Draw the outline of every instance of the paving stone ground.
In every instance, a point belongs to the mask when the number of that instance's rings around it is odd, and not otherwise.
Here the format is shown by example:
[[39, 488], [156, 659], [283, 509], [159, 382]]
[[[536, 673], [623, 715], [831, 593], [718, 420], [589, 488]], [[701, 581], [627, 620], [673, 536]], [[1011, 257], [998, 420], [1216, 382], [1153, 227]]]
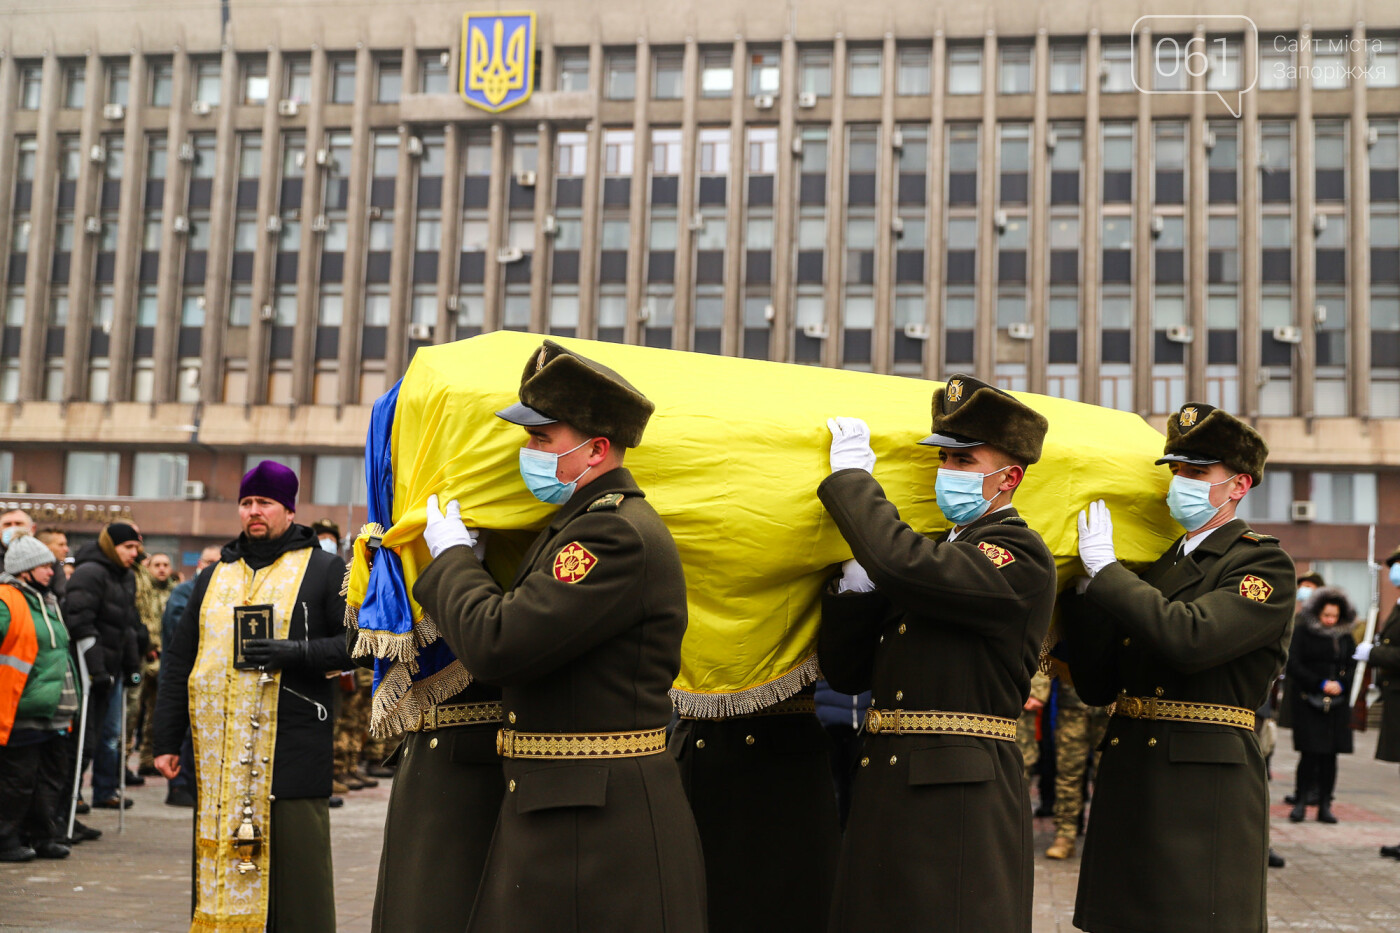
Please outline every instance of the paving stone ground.
[[[1378, 858], [1379, 845], [1400, 843], [1400, 768], [1373, 760], [1375, 732], [1357, 735], [1357, 754], [1341, 757], [1336, 813], [1342, 821], [1333, 827], [1313, 821], [1291, 825], [1281, 798], [1291, 789], [1295, 759], [1285, 730], [1274, 762], [1271, 826], [1274, 848], [1288, 859], [1286, 868], [1269, 871], [1269, 931], [1334, 931], [1338, 933], [1400, 933], [1400, 862]], [[155, 777], [144, 787], [130, 789], [135, 805], [127, 814], [125, 833], [118, 834], [116, 811], [94, 811], [85, 821], [105, 832], [103, 839], [80, 846], [69, 859], [0, 866], [0, 928], [55, 933], [101, 933], [132, 930], [171, 933], [188, 929], [191, 812], [164, 806], [165, 782]], [[388, 788], [387, 780], [380, 787], [349, 794], [345, 807], [331, 812], [339, 930], [348, 933], [368, 932]], [[1079, 859], [1053, 862], [1037, 856], [1034, 933], [1070, 933]], [[1036, 820], [1036, 843], [1041, 853], [1054, 836], [1049, 820]]]

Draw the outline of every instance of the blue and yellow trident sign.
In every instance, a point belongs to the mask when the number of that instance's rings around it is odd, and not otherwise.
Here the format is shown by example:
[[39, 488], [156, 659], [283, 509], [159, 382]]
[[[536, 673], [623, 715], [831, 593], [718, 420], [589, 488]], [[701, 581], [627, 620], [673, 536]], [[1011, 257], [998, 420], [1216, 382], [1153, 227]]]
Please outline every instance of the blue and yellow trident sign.
[[462, 65], [458, 91], [468, 103], [492, 113], [501, 112], [526, 101], [532, 93], [534, 80], [535, 13], [505, 13], [485, 14], [469, 13], [464, 16], [461, 56]]

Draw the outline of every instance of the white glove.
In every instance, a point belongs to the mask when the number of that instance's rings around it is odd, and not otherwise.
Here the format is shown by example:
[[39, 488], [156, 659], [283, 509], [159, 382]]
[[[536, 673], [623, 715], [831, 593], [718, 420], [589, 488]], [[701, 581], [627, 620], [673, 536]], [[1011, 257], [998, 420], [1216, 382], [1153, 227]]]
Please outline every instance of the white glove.
[[1099, 571], [1117, 561], [1113, 540], [1113, 531], [1111, 515], [1104, 501], [1100, 499], [1090, 504], [1086, 511], [1080, 511], [1078, 519], [1079, 541], [1079, 553], [1082, 562], [1091, 577], [1095, 576]]
[[830, 451], [830, 465], [832, 472], [853, 468], [871, 472], [877, 460], [870, 445], [870, 432], [866, 423], [859, 418], [838, 417], [828, 419], [827, 425], [832, 435]]
[[860, 563], [853, 558], [844, 562], [842, 566], [842, 575], [838, 584], [837, 593], [850, 592], [863, 593], [875, 591], [876, 586]]
[[455, 500], [449, 501], [445, 513], [439, 507], [438, 498], [436, 494], [429, 496], [427, 504], [427, 521], [423, 534], [424, 539], [434, 559], [451, 546], [462, 545], [474, 547], [477, 541], [477, 533], [462, 524], [459, 503]]
[[1353, 660], [1361, 662], [1368, 662], [1374, 645], [1370, 642], [1363, 642], [1357, 646], [1353, 656]]

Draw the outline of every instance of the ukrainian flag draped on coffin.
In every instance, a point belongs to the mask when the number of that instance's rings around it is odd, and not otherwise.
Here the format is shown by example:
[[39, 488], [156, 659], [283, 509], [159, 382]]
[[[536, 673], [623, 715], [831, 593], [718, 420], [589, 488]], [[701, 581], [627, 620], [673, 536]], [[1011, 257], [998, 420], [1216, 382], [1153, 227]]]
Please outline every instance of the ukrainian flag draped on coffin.
[[[815, 654], [820, 592], [834, 565], [851, 555], [814, 492], [828, 471], [828, 416], [859, 416], [869, 423], [877, 461], [874, 474], [911, 527], [930, 534], [948, 527], [933, 497], [938, 449], [916, 445], [929, 429], [932, 381], [570, 339], [557, 342], [619, 371], [657, 405], [641, 446], [626, 453], [626, 464], [675, 537], [685, 568], [690, 613], [682, 666], [672, 694], [680, 711], [696, 716], [744, 714], [791, 695], [818, 677]], [[517, 450], [526, 442], [524, 431], [493, 416], [514, 401], [524, 363], [541, 341], [536, 334], [497, 332], [445, 345], [418, 349], [402, 382], [376, 405], [367, 452], [372, 519], [387, 527], [371, 574], [365, 535], [357, 540], [349, 584], [350, 619], [359, 626], [357, 653], [377, 656], [374, 729], [381, 734], [413, 726], [422, 709], [459, 691], [468, 681], [471, 658], [456, 660], [411, 596], [412, 583], [431, 558], [421, 537], [428, 495], [459, 500], [467, 525], [491, 530], [488, 565], [513, 563], [556, 508], [533, 499], [518, 474]], [[1062, 582], [1078, 572], [1076, 514], [1093, 497], [1104, 497], [1113, 511], [1118, 555], [1132, 564], [1154, 560], [1180, 532], [1163, 504], [1169, 473], [1151, 462], [1162, 453], [1163, 437], [1134, 414], [1024, 393], [1020, 397], [1050, 420], [1042, 461], [1031, 467], [1014, 501], [1056, 556]]]

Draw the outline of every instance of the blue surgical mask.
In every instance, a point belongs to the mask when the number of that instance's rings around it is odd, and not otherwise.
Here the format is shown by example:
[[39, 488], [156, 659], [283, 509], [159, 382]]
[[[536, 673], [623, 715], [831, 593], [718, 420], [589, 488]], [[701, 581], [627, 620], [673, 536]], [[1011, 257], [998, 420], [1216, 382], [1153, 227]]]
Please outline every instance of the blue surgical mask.
[[320, 538], [319, 543], [321, 549], [329, 553], [334, 554], [338, 553], [337, 545], [335, 540], [328, 538]]
[[1314, 587], [1308, 585], [1297, 587], [1296, 594], [1296, 598], [1299, 603], [1301, 603], [1310, 597], [1314, 591]]
[[572, 481], [565, 483], [557, 478], [558, 461], [561, 456], [571, 453], [591, 442], [590, 438], [574, 448], [559, 454], [536, 450], [526, 447], [519, 450], [519, 468], [526, 486], [537, 499], [548, 504], [559, 504], [568, 500], [576, 489], [577, 483], [592, 467], [588, 467]]
[[1199, 480], [1178, 476], [1173, 476], [1166, 499], [1171, 517], [1189, 532], [1194, 532], [1207, 524], [1224, 505], [1215, 506], [1210, 503], [1210, 490], [1214, 487], [1228, 482], [1239, 474], [1235, 474], [1225, 480], [1212, 484]]
[[1388, 576], [1390, 581], [1395, 587], [1400, 587], [1400, 562], [1396, 562], [1389, 565]]
[[957, 526], [963, 526], [981, 517], [990, 506], [991, 500], [984, 498], [982, 491], [984, 478], [1010, 468], [1005, 467], [985, 474], [940, 468], [937, 474], [935, 486], [937, 504], [943, 515]]
[[0, 534], [0, 542], [7, 548], [12, 542], [15, 534], [16, 528], [15, 526], [8, 526]]

